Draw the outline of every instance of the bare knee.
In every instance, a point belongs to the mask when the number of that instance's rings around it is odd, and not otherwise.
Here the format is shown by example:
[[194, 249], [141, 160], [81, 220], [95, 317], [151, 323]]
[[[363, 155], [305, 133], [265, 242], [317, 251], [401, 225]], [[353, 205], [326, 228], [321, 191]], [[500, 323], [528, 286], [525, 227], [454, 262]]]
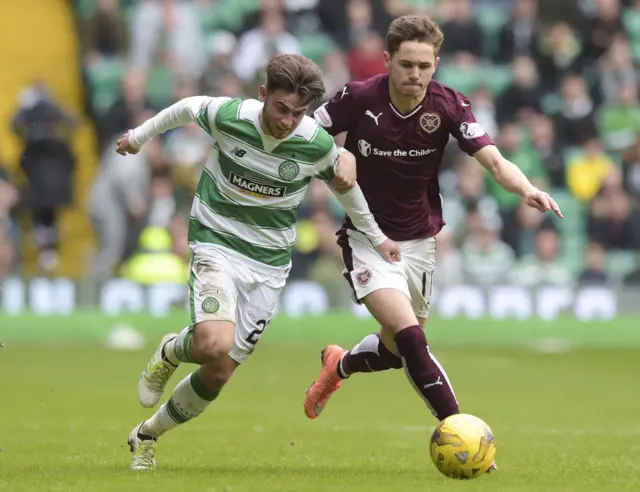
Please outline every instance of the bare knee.
[[396, 289], [387, 288], [375, 291], [366, 296], [363, 300], [369, 311], [380, 324], [383, 332], [393, 334], [409, 326], [416, 326], [418, 322], [409, 298], [402, 292]]
[[226, 354], [215, 362], [202, 365], [199, 370], [199, 374], [201, 379], [207, 388], [212, 391], [220, 390], [228, 381], [239, 364]]
[[191, 342], [191, 350], [194, 360], [203, 365], [215, 364], [228, 358], [231, 360], [227, 355], [233, 346], [234, 340], [235, 324], [229, 321], [207, 321], [196, 324]]

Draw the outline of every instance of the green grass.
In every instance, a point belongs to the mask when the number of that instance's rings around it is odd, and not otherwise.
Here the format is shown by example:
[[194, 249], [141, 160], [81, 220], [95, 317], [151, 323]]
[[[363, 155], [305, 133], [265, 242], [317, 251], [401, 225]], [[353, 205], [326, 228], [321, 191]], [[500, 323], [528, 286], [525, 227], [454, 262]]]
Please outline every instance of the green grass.
[[[428, 442], [434, 421], [421, 401], [410, 388], [402, 371], [357, 375], [345, 383], [320, 419], [309, 422], [302, 411], [304, 391], [319, 369], [319, 350], [328, 337], [318, 334], [312, 342], [285, 342], [277, 336], [267, 337], [205, 414], [160, 439], [157, 472], [145, 473], [128, 471], [130, 454], [125, 442], [132, 427], [151, 413], [137, 404], [136, 381], [153, 347], [131, 352], [110, 351], [95, 345], [38, 345], [22, 342], [9, 343], [0, 352], [0, 491], [120, 492], [141, 491], [263, 492], [476, 491], [506, 492], [605, 491], [640, 491], [640, 395], [637, 390], [640, 371], [640, 349], [578, 349], [562, 354], [541, 354], [522, 348], [473, 348], [443, 343], [433, 349], [450, 374], [463, 410], [480, 416], [492, 426], [497, 442], [498, 472], [464, 483], [445, 478], [432, 466], [428, 454]], [[340, 341], [352, 342], [372, 326], [365, 323], [350, 333], [348, 324], [331, 330]], [[194, 366], [182, 367], [171, 383], [172, 387]]]

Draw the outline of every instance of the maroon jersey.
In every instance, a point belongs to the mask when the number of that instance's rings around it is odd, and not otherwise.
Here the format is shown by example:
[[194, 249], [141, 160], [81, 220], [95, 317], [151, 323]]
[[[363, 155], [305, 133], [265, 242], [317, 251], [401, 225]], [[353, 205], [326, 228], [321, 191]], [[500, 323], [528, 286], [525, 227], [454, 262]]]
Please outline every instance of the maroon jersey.
[[[493, 143], [472, 114], [469, 100], [462, 94], [433, 80], [429, 84], [425, 99], [407, 115], [399, 112], [391, 102], [388, 75], [384, 74], [359, 82], [350, 82], [314, 114], [316, 121], [333, 135], [348, 131], [345, 146], [357, 159], [358, 182], [368, 202], [370, 209], [383, 232], [393, 240], [407, 240], [431, 237], [438, 233], [444, 225], [438, 176], [442, 155], [451, 134], [455, 137], [463, 151], [473, 154], [485, 146]], [[347, 216], [345, 227], [355, 229]]]

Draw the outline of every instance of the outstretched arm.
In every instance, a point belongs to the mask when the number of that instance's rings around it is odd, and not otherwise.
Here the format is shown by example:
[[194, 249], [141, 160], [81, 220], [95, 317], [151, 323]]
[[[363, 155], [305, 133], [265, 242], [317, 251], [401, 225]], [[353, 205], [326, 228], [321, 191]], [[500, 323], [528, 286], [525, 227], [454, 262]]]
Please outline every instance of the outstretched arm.
[[194, 122], [198, 122], [208, 126], [209, 112], [212, 106], [216, 107], [228, 98], [216, 98], [204, 96], [194, 96], [185, 98], [163, 110], [154, 117], [149, 119], [138, 127], [125, 133], [117, 143], [117, 152], [123, 155], [137, 153], [146, 142], [169, 130]]
[[506, 190], [519, 195], [523, 197], [527, 205], [540, 211], [545, 212], [551, 210], [557, 215], [562, 218], [563, 214], [554, 199], [547, 193], [542, 191], [535, 187], [516, 165], [504, 158], [495, 145], [487, 145], [473, 154], [474, 158], [490, 172], [497, 183]]

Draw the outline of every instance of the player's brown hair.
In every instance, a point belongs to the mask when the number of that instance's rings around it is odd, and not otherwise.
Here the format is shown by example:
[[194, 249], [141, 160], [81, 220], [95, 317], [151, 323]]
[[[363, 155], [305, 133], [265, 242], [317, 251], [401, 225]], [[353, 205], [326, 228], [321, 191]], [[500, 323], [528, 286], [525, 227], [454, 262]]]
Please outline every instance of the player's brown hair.
[[415, 41], [427, 43], [433, 46], [436, 57], [440, 49], [444, 38], [442, 32], [437, 24], [432, 19], [425, 15], [407, 15], [396, 18], [390, 25], [387, 34], [387, 51], [392, 55], [396, 53], [403, 42], [410, 41]]
[[285, 54], [276, 56], [270, 60], [267, 66], [267, 79], [266, 88], [268, 93], [272, 93], [277, 90], [281, 90], [291, 93], [296, 93], [301, 97], [305, 104], [311, 103], [320, 99], [324, 96], [325, 90], [322, 73], [317, 65], [311, 60], [300, 55], [290, 54]]

